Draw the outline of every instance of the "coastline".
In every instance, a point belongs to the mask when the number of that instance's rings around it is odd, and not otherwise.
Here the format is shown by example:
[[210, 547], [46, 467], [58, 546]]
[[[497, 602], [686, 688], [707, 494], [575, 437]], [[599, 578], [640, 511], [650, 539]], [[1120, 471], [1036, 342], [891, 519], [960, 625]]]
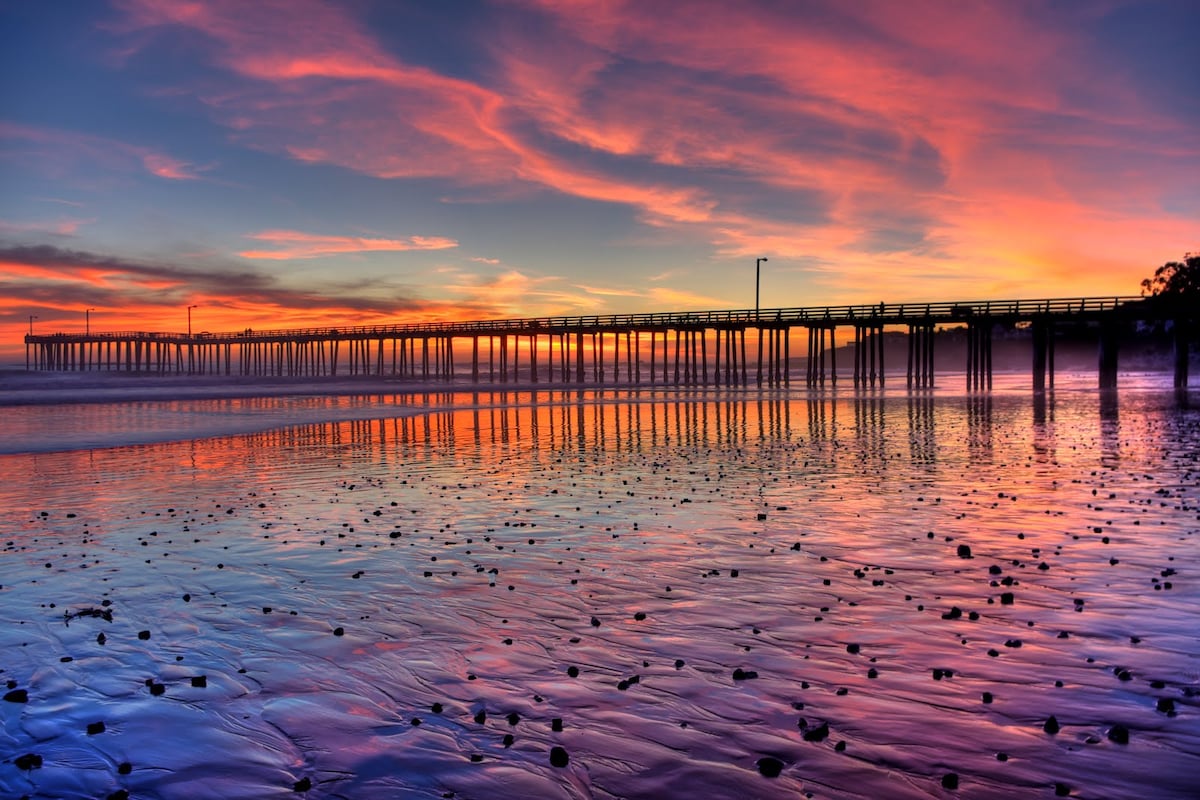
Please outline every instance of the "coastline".
[[116, 372], [107, 373], [27, 372], [23, 370], [0, 370], [0, 406], [81, 404], [149, 400], [189, 400], [292, 396], [344, 396], [407, 392], [419, 393], [462, 390], [464, 386], [426, 383], [405, 383], [395, 379], [377, 376], [339, 377], [280, 377], [147, 375]]

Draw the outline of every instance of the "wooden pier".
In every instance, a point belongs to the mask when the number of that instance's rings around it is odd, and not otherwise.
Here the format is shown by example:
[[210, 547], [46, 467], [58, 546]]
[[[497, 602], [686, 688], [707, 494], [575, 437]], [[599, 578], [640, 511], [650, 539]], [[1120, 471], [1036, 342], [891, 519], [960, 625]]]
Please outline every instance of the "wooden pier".
[[1119, 332], [1139, 322], [1170, 322], [1175, 330], [1175, 386], [1188, 385], [1188, 331], [1196, 312], [1183, 304], [1142, 297], [1089, 298], [889, 304], [540, 318], [192, 334], [144, 332], [57, 333], [25, 336], [27, 370], [116, 371], [156, 374], [305, 377], [384, 376], [416, 382], [459, 382], [502, 384], [785, 386], [792, 384], [792, 333], [801, 331], [808, 344], [803, 381], [810, 388], [838, 384], [836, 335], [839, 328], [852, 328], [853, 364], [851, 378], [855, 387], [884, 387], [886, 379], [885, 329], [907, 333], [906, 387], [914, 390], [933, 387], [935, 330], [966, 329], [966, 389], [983, 392], [992, 386], [992, 339], [994, 330], [1028, 324], [1033, 350], [1033, 388], [1053, 387], [1056, 327], [1086, 324], [1097, 329], [1099, 386], [1116, 386]]

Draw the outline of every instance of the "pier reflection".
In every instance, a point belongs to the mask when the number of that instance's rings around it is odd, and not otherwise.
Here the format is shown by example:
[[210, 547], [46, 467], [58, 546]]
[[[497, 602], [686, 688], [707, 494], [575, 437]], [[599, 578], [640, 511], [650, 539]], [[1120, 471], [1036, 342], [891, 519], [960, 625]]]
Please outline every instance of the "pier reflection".
[[1057, 456], [1057, 446], [1055, 424], [1056, 400], [1054, 390], [1035, 392], [1033, 396], [1032, 425], [1035, 460], [1039, 463], [1054, 463]]

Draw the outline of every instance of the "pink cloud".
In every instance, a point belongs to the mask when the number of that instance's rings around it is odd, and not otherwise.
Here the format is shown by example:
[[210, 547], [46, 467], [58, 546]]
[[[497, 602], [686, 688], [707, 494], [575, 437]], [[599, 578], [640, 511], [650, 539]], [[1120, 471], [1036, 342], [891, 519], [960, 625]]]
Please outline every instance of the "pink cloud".
[[19, 158], [36, 160], [52, 173], [61, 173], [65, 170], [81, 166], [93, 167], [98, 165], [113, 172], [129, 172], [142, 171], [165, 179], [180, 180], [194, 179], [198, 177], [188, 163], [147, 147], [100, 136], [65, 130], [16, 124], [0, 121], [0, 139], [20, 143]]
[[80, 227], [96, 222], [94, 218], [87, 219], [63, 218], [52, 222], [0, 220], [0, 233], [10, 233], [21, 234], [25, 233], [46, 234], [61, 236], [74, 236]]
[[[797, 14], [793, 6], [702, 2], [655, 4], [601, 0], [515, 0], [510, 7], [540, 17], [540, 26], [498, 23], [482, 43], [491, 64], [476, 83], [402, 62], [343, 7], [301, 1], [260, 3], [122, 0], [129, 33], [186, 30], [203, 35], [209, 57], [231, 80], [201, 95], [239, 142], [309, 162], [332, 164], [382, 178], [434, 177], [473, 187], [544, 188], [580, 198], [629, 206], [644, 223], [705, 237], [722, 259], [772, 254], [807, 263], [819, 279], [861, 285], [887, 263], [890, 276], [915, 276], [971, 262], [974, 271], [1020, 276], [1051, 258], [1082, 261], [1112, 251], [1107, 236], [1155, 225], [1174, 241], [1196, 231], [1179, 212], [1165, 213], [1165, 195], [1186, 196], [1198, 151], [1191, 129], [1149, 108], [1124, 74], [1046, 9], [1016, 4], [870, 1]], [[841, 264], [839, 276], [821, 275], [822, 264]], [[1095, 234], [1096, 220], [1107, 220], [1104, 237]], [[296, 252], [322, 246], [296, 241]]]
[[271, 230], [253, 234], [246, 237], [274, 245], [276, 249], [266, 250], [247, 250], [237, 254], [245, 258], [274, 260], [303, 259], [349, 253], [410, 251], [417, 250], [440, 250], [458, 247], [457, 241], [442, 237], [414, 236], [403, 239], [395, 239], [324, 235], [285, 230]]

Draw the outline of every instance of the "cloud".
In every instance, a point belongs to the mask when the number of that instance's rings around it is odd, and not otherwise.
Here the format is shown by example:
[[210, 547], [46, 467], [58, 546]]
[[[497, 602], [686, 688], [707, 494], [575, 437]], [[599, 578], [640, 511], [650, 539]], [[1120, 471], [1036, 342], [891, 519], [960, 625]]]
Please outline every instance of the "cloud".
[[582, 294], [561, 288], [562, 279], [555, 276], [531, 276], [513, 268], [488, 276], [465, 274], [457, 275], [457, 282], [445, 288], [462, 298], [463, 309], [487, 309], [491, 312], [479, 318], [496, 318], [559, 315], [573, 313], [596, 312], [603, 304], [585, 290]]
[[53, 222], [0, 220], [0, 234], [50, 234], [58, 236], [72, 236], [76, 234], [80, 227], [97, 222], [95, 218], [82, 219], [70, 218], [63, 218]]
[[301, 287], [285, 285], [276, 277], [227, 265], [187, 265], [161, 261], [146, 261], [45, 245], [0, 245], [0, 285], [6, 295], [33, 303], [67, 306], [80, 303], [110, 307], [149, 305], [182, 306], [202, 299], [209, 303], [232, 307], [247, 303], [299, 309], [319, 309], [331, 306], [369, 311], [396, 311], [423, 305], [418, 299], [398, 294], [367, 295], [356, 292], [354, 284]]
[[[472, 64], [449, 75], [404, 60], [346, 7], [300, 0], [247, 4], [234, 1], [121, 0], [124, 33], [139, 45], [184, 34], [215, 70], [195, 92], [236, 142], [308, 163], [334, 165], [384, 179], [435, 178], [469, 191], [473, 199], [546, 191], [629, 208], [637, 221], [706, 242], [721, 260], [768, 255], [810, 265], [828, 289], [843, 292], [900, 274], [958, 274], [964, 289], [987, 284], [1020, 288], [1010, 277], [1036, 273], [1050, 259], [1108, 259], [1111, 231], [1136, 259], [1127, 231], [1154, 226], [1174, 243], [1195, 235], [1195, 126], [1151, 103], [1131, 77], [1129, 63], [1096, 44], [1095, 34], [1111, 9], [1003, 3], [889, 2], [792, 4], [762, 3], [513, 0], [477, 28]], [[1174, 253], [1194, 246], [1186, 241], [1165, 247]]]
[[441, 237], [413, 236], [405, 239], [390, 239], [323, 235], [285, 230], [270, 230], [250, 235], [246, 237], [276, 246], [271, 250], [249, 250], [238, 253], [243, 257], [253, 259], [283, 260], [288, 259], [306, 259], [339, 254], [371, 252], [393, 252], [419, 250], [439, 250], [458, 247], [456, 240]]
[[[79, 132], [0, 121], [0, 141], [10, 142], [5, 148], [7, 158], [35, 162], [48, 172], [59, 175], [70, 170], [99, 167], [114, 172], [144, 172], [167, 180], [193, 180], [199, 177], [191, 164], [145, 146]], [[50, 199], [51, 202], [71, 204], [70, 201]]]

